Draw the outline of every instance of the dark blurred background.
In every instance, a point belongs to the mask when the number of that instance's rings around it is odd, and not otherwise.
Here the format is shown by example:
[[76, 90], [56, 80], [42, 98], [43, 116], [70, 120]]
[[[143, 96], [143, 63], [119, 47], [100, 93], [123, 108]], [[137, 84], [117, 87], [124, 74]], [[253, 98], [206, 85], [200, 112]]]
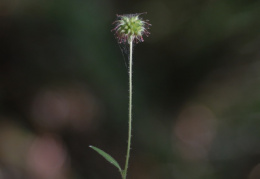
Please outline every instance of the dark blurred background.
[[152, 25], [150, 37], [143, 43], [136, 45], [134, 51], [134, 105], [133, 138], [129, 172], [129, 179], [260, 179], [260, 21], [260, 0], [135, 0], [131, 1], [109, 0], [0, 0], [0, 179], [121, 179], [116, 169], [87, 146], [94, 145], [111, 154], [123, 166], [126, 154], [128, 94], [128, 76], [123, 54], [111, 30], [117, 14], [148, 12], [141, 18], [148, 19]]

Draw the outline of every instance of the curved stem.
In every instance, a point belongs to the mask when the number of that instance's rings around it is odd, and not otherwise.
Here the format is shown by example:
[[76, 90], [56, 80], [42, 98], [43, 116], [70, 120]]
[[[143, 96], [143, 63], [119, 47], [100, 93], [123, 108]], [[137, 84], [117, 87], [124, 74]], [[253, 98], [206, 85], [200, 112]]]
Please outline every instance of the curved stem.
[[129, 63], [129, 113], [128, 117], [129, 117], [128, 135], [128, 139], [127, 152], [125, 166], [124, 170], [123, 179], [126, 179], [128, 167], [129, 160], [130, 154], [131, 145], [132, 129], [132, 66], [133, 62], [132, 58], [133, 50], [133, 43], [132, 39], [129, 43], [130, 48]]

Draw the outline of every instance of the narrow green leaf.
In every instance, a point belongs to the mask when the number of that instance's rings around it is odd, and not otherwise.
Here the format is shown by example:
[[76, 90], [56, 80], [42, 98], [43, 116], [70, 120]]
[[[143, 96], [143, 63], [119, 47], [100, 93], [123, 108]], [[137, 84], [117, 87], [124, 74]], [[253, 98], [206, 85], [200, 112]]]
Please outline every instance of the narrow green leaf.
[[102, 150], [98, 148], [93, 146], [88, 146], [97, 152], [102, 156], [109, 162], [119, 169], [120, 173], [122, 173], [122, 170], [120, 166], [116, 160], [111, 156]]

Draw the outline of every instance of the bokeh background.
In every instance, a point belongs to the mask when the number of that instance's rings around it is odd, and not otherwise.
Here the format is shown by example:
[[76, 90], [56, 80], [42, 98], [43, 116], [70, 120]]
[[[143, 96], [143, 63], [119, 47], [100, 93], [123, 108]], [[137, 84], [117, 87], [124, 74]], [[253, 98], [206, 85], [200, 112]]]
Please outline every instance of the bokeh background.
[[126, 54], [122, 54], [111, 30], [117, 14], [148, 12], [142, 17], [151, 21], [151, 36], [134, 48], [134, 105], [133, 138], [129, 172], [129, 179], [260, 179], [260, 173], [260, 4], [259, 0], [136, 0], [131, 1], [109, 0], [0, 0], [0, 179], [119, 179], [120, 175], [116, 169], [87, 146], [96, 145], [109, 153], [123, 166], [125, 157], [127, 133], [128, 75], [124, 60]]

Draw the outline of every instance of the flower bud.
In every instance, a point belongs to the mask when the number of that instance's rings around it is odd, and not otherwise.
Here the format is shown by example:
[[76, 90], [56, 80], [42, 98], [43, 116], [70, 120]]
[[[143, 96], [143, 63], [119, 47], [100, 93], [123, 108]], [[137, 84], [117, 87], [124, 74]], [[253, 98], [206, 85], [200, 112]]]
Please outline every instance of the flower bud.
[[115, 35], [118, 40], [119, 43], [125, 43], [136, 42], [134, 43], [142, 42], [144, 41], [142, 36], [145, 34], [148, 38], [148, 36], [150, 33], [148, 32], [149, 26], [151, 26], [152, 25], [148, 23], [148, 20], [142, 20], [139, 16], [144, 13], [140, 13], [136, 14], [131, 14], [121, 15], [117, 15], [118, 19], [112, 24], [115, 24], [117, 26], [111, 31], [115, 31]]

